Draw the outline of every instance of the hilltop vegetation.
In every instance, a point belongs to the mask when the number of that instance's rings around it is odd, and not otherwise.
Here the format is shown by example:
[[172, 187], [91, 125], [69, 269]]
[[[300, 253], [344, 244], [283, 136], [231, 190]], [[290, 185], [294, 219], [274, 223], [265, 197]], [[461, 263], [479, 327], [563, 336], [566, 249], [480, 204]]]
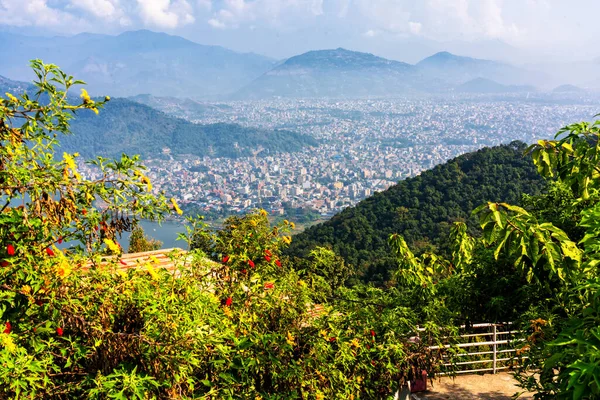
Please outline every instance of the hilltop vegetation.
[[231, 157], [250, 156], [252, 152], [261, 149], [266, 153], [299, 151], [306, 146], [313, 146], [318, 143], [311, 137], [283, 130], [267, 130], [243, 127], [235, 124], [223, 124], [200, 125], [173, 117], [145, 105], [124, 99], [113, 99], [106, 106], [102, 113], [98, 115], [88, 110], [79, 111], [70, 128], [74, 134], [61, 139], [61, 145], [63, 149], [87, 156], [117, 156], [122, 153], [146, 156], [157, 156], [165, 147], [171, 149], [172, 154], [191, 154], [197, 156]]
[[390, 278], [389, 272], [394, 270], [397, 264], [387, 243], [389, 236], [396, 233], [402, 234], [411, 247], [420, 252], [437, 248], [447, 255], [447, 243], [450, 227], [454, 221], [465, 221], [473, 233], [478, 222], [470, 212], [480, 204], [493, 199], [518, 204], [522, 193], [537, 194], [544, 188], [544, 181], [538, 174], [531, 160], [522, 154], [526, 145], [517, 141], [509, 145], [487, 148], [458, 157], [412, 178], [407, 179], [388, 189], [362, 201], [354, 207], [348, 208], [322, 224], [313, 226], [294, 237], [294, 242], [287, 252], [289, 256], [304, 257], [316, 246], [329, 246], [355, 268], [364, 281], [382, 283]]

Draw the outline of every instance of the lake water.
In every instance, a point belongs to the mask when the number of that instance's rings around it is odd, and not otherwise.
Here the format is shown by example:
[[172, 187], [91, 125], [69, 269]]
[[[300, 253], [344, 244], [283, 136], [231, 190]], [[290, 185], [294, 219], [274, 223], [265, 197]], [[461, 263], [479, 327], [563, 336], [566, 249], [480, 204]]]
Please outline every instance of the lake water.
[[[182, 222], [174, 221], [165, 221], [160, 224], [156, 222], [148, 221], [140, 221], [140, 224], [148, 237], [159, 240], [164, 243], [163, 244], [162, 248], [170, 248], [177, 247], [187, 249], [187, 242], [180, 240], [176, 240], [179, 233], [185, 232], [185, 227]], [[124, 233], [119, 242], [124, 249], [128, 249], [130, 233]]]

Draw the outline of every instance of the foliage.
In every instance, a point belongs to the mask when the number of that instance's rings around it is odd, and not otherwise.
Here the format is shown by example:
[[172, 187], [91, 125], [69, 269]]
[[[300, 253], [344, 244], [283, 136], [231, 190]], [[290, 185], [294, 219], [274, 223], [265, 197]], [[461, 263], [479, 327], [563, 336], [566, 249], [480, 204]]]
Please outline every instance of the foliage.
[[[4, 203], [0, 217], [0, 320], [5, 325], [0, 337], [0, 397], [22, 399], [112, 398], [117, 399], [217, 398], [314, 399], [387, 398], [423, 370], [434, 372], [439, 354], [432, 354], [426, 341], [410, 341], [419, 321], [429, 328], [421, 334], [435, 339], [443, 330], [400, 303], [399, 289], [338, 288], [347, 274], [343, 270], [330, 289], [336, 288], [337, 298], [322, 298], [323, 278], [336, 277], [333, 268], [341, 260], [326, 250], [313, 256], [314, 271], [297, 272], [280, 254], [291, 241], [289, 221], [271, 228], [265, 210], [242, 217], [231, 217], [220, 232], [206, 229], [201, 220], [192, 219], [186, 237], [195, 250], [183, 255], [171, 254], [173, 269], [160, 268], [155, 258], [134, 266], [119, 257], [122, 252], [113, 239], [134, 226], [139, 218], [158, 218], [178, 209], [176, 202], [151, 195], [152, 185], [137, 157], [122, 156], [117, 162], [101, 158], [92, 161], [103, 173], [98, 181], [83, 180], [77, 171], [77, 155], [65, 153], [57, 160], [54, 151], [60, 134], [68, 134], [72, 113], [85, 109], [99, 111], [105, 103], [92, 100], [83, 89], [81, 105], [69, 105], [66, 91], [78, 83], [52, 65], [34, 62], [39, 92], [36, 98], [8, 96], [0, 101], [0, 185]], [[75, 245], [65, 251], [57, 247], [63, 240]], [[43, 95], [47, 100], [42, 104], [37, 100]]]
[[294, 242], [286, 254], [301, 258], [306, 257], [315, 246], [329, 247], [342, 257], [357, 273], [363, 281], [382, 284], [391, 278], [390, 272], [396, 269], [396, 259], [391, 255], [387, 240], [391, 234], [401, 233], [408, 244], [418, 253], [425, 251], [439, 252], [446, 257], [450, 257], [450, 230], [454, 222], [465, 222], [471, 235], [477, 233], [477, 219], [471, 216], [471, 211], [480, 204], [490, 201], [518, 202], [522, 193], [538, 194], [544, 186], [544, 182], [529, 159], [523, 156], [524, 144], [516, 142], [509, 145], [483, 149], [476, 152], [463, 155], [422, 173], [418, 176], [404, 180], [387, 190], [364, 200], [354, 207], [346, 209], [326, 222], [309, 228], [294, 238]]
[[[515, 265], [526, 277], [551, 294], [552, 314], [549, 319], [538, 318], [532, 320], [528, 342], [525, 348], [528, 359], [524, 361], [524, 367], [540, 368], [539, 378], [520, 371], [518, 376], [524, 387], [537, 392], [535, 397], [541, 399], [590, 399], [600, 397], [598, 358], [598, 304], [600, 284], [598, 272], [600, 229], [600, 206], [599, 200], [600, 180], [600, 120], [593, 123], [580, 123], [569, 125], [558, 132], [556, 140], [541, 141], [529, 148], [538, 170], [544, 177], [557, 179], [551, 199], [567, 203], [567, 209], [581, 211], [577, 218], [567, 218], [558, 211], [537, 213], [542, 216], [550, 215], [555, 222], [566, 225], [580, 240], [576, 243], [561, 229], [550, 222], [544, 221], [522, 209], [505, 204], [490, 203], [479, 209], [486, 243], [495, 247], [495, 258], [504, 252], [513, 260]], [[566, 195], [556, 196], [567, 191]]]
[[152, 251], [160, 249], [162, 246], [162, 242], [158, 240], [150, 238], [146, 235], [143, 229], [139, 224], [131, 231], [129, 242], [128, 252], [131, 253]]

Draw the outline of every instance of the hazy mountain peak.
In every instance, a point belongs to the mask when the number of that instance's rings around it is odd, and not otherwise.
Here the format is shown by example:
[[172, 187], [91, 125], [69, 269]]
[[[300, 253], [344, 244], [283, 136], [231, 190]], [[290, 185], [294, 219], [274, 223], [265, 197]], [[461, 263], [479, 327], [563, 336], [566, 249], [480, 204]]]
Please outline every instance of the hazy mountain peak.
[[342, 48], [310, 51], [290, 58], [283, 63], [283, 67], [297, 66], [317, 68], [331, 68], [354, 69], [359, 69], [367, 67], [400, 66], [409, 66], [409, 64], [390, 60], [368, 53], [358, 52]]
[[420, 61], [417, 65], [424, 67], [436, 67], [441, 66], [452, 63], [453, 64], [468, 64], [483, 63], [488, 64], [495, 63], [492, 61], [472, 58], [470, 57], [456, 55], [446, 51], [435, 53], [435, 54]]

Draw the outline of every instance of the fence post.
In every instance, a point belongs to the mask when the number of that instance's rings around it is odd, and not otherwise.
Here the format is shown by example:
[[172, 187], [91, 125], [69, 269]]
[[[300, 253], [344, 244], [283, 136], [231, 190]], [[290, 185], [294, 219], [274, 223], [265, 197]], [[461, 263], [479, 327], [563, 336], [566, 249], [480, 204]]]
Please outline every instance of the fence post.
[[497, 328], [496, 324], [493, 324], [493, 374], [496, 374], [497, 364]]

